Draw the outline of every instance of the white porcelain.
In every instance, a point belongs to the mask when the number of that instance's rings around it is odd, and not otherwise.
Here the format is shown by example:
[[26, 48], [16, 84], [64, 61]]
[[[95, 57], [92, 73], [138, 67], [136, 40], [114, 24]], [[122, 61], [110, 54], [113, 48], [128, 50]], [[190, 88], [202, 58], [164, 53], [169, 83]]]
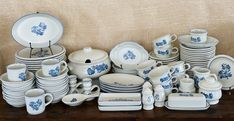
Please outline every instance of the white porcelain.
[[170, 110], [174, 110], [187, 111], [199, 111], [206, 110], [210, 107], [209, 102], [208, 104], [207, 102], [205, 107], [171, 107], [168, 105], [168, 101], [165, 102], [165, 107]]
[[211, 73], [213, 73], [217, 75], [218, 79], [218, 80], [222, 85], [222, 89], [225, 90], [230, 90], [234, 85], [234, 80], [233, 76], [234, 72], [234, 59], [231, 57], [227, 55], [218, 55], [216, 56], [210, 60], [207, 66], [211, 71]]
[[174, 68], [174, 72], [173, 75], [177, 75], [190, 69], [190, 64], [188, 63], [183, 62], [185, 61], [174, 61], [176, 62], [172, 62], [167, 65], [169, 66], [173, 68]]
[[145, 80], [140, 77], [134, 75], [124, 74], [116, 73], [112, 73], [114, 74], [107, 74], [100, 77], [99, 78], [100, 83], [104, 83], [105, 84], [114, 86], [119, 87], [137, 87], [143, 85], [144, 81]]
[[177, 37], [179, 38], [178, 39], [180, 43], [186, 45], [187, 47], [194, 48], [200, 48], [213, 47], [217, 45], [219, 41], [219, 40], [216, 39], [216, 38], [209, 36], [207, 37], [207, 41], [205, 43], [201, 43], [197, 44], [191, 42], [191, 36], [189, 35], [181, 35]]
[[93, 49], [90, 47], [86, 47], [82, 49], [84, 50], [79, 50], [71, 53], [68, 57], [69, 61], [68, 66], [69, 68], [71, 73], [77, 75], [79, 79], [88, 78], [96, 78], [107, 73], [111, 68], [110, 60], [108, 56], [107, 52], [103, 51], [104, 50]]
[[217, 76], [213, 74], [214, 75], [209, 75], [209, 76], [204, 78], [206, 79], [202, 81], [199, 84], [199, 93], [201, 93], [205, 96], [207, 101], [210, 105], [214, 105], [218, 103], [220, 98], [221, 98], [222, 94], [221, 87], [222, 89], [222, 84], [218, 81]]
[[207, 34], [208, 34], [207, 30], [203, 29], [193, 29], [190, 31], [191, 41], [192, 43], [196, 43], [200, 44], [201, 43], [205, 43], [207, 40]]
[[142, 91], [142, 88], [136, 89], [124, 89], [126, 90], [122, 89], [117, 89], [111, 88], [101, 85], [100, 88], [101, 90], [107, 93], [138, 93]]
[[105, 83], [100, 83], [101, 88], [106, 88], [116, 90], [127, 90], [128, 91], [133, 90], [131, 91], [136, 90], [141, 90], [143, 88], [142, 85], [135, 87], [126, 87], [128, 88], [124, 87], [121, 87], [109, 85], [103, 84]]
[[70, 85], [78, 83], [77, 82], [77, 76], [75, 75], [69, 75], [69, 83]]
[[179, 60], [179, 53], [173, 53], [169, 56], [171, 57], [165, 58], [160, 58], [155, 55], [154, 51], [153, 51], [149, 53], [151, 59], [152, 59], [164, 62], [167, 61], [174, 60], [172, 61], [176, 60]]
[[62, 24], [57, 18], [45, 13], [38, 13], [34, 14], [29, 14], [24, 16], [16, 21], [12, 28], [12, 35], [15, 40], [22, 45], [26, 47], [38, 48], [42, 48], [47, 47], [54, 44], [55, 43], [62, 37], [63, 33], [63, 26]]
[[191, 69], [193, 71], [194, 77], [193, 75], [194, 80], [195, 84], [194, 82], [196, 88], [199, 88], [199, 82], [200, 82], [210, 75], [210, 70], [209, 69], [196, 66], [197, 67], [195, 67]]
[[179, 91], [185, 93], [195, 93], [194, 80], [190, 78], [184, 78], [179, 81], [180, 85], [179, 83], [180, 87], [179, 85]]
[[[32, 89], [25, 92], [25, 94], [26, 108], [28, 113], [32, 115], [36, 115], [44, 112], [46, 106], [52, 102], [53, 98], [52, 94], [48, 93], [45, 93], [45, 91], [41, 89]], [[52, 99], [46, 103], [45, 104], [45, 99], [48, 96]]]
[[137, 68], [137, 73], [138, 75], [146, 80], [150, 80], [149, 79], [148, 75], [150, 71], [157, 67], [162, 65], [162, 62], [158, 61], [157, 63], [155, 60], [147, 60], [143, 62], [139, 64], [138, 63], [136, 70]]
[[81, 104], [85, 101], [90, 98], [94, 98], [99, 96], [99, 93], [97, 93], [92, 95], [78, 94], [71, 94], [67, 95], [62, 98], [62, 102], [67, 105], [72, 106], [77, 106]]
[[166, 46], [155, 48], [154, 47], [154, 52], [157, 57], [160, 58], [166, 58], [170, 57], [171, 54], [177, 54], [179, 51], [177, 47], [174, 47], [170, 45], [164, 45]]
[[167, 105], [170, 107], [181, 108], [203, 108], [207, 106], [206, 99], [204, 95], [195, 93], [173, 93], [168, 96], [168, 101]]
[[166, 34], [168, 35], [161, 36], [161, 37], [156, 39], [152, 41], [153, 45], [153, 47], [159, 47], [167, 45], [169, 45], [173, 42], [177, 40], [177, 35], [175, 34]]
[[127, 69], [123, 69], [119, 67], [115, 66], [117, 65], [112, 64], [112, 72], [115, 73], [121, 73], [126, 74], [137, 75], [137, 70], [135, 69], [129, 69], [131, 70]]
[[101, 106], [130, 106], [141, 105], [141, 93], [100, 93], [100, 95], [98, 101], [98, 105]]
[[43, 81], [46, 83], [48, 82], [49, 83], [55, 83], [55, 80], [57, 83], [57, 81], [62, 79], [66, 77], [68, 72], [68, 69], [63, 66], [62, 65], [61, 69], [66, 71], [63, 71], [59, 74], [61, 75], [56, 76], [56, 77], [44, 76], [42, 72], [42, 69], [37, 70], [35, 74], [38, 80]]
[[143, 88], [142, 92], [145, 90], [143, 89], [148, 89], [148, 88], [152, 90], [153, 90], [153, 88], [152, 84], [148, 81], [147, 81], [143, 84], [142, 88]]
[[164, 88], [161, 86], [163, 85], [157, 85], [154, 89], [154, 100], [155, 102], [154, 103], [155, 107], [163, 107], [164, 106], [164, 102], [166, 98], [166, 93], [165, 95]]
[[143, 109], [146, 110], [152, 110], [154, 107], [154, 100], [153, 93], [152, 89], [148, 88], [147, 88], [143, 90], [142, 93], [142, 97]]
[[124, 69], [136, 69], [137, 64], [138, 64], [148, 59], [149, 56], [147, 51], [142, 46], [135, 42], [129, 41], [125, 41], [127, 42], [123, 42], [117, 45], [111, 50], [110, 54], [110, 58], [113, 63], [119, 67], [123, 68]]
[[25, 81], [26, 79], [27, 68], [25, 64], [14, 63], [16, 64], [11, 64], [7, 66], [7, 71], [8, 79], [11, 81]]
[[[66, 70], [67, 66], [67, 63], [64, 61], [60, 61], [57, 59], [46, 59], [48, 60], [43, 60], [41, 65], [42, 67], [42, 72], [44, 76], [57, 77], [55, 76], [61, 75], [59, 74]], [[64, 67], [66, 68], [61, 68], [62, 65], [66, 66]]]
[[98, 109], [101, 111], [137, 111], [142, 109], [142, 105], [137, 105], [135, 106], [98, 106]]
[[25, 81], [10, 81], [8, 78], [8, 77], [7, 73], [2, 74], [1, 77], [2, 84], [6, 85], [12, 88], [15, 88], [27, 85], [27, 84], [32, 83], [32, 82], [34, 79], [34, 74], [31, 72], [27, 72], [26, 77], [27, 77]]

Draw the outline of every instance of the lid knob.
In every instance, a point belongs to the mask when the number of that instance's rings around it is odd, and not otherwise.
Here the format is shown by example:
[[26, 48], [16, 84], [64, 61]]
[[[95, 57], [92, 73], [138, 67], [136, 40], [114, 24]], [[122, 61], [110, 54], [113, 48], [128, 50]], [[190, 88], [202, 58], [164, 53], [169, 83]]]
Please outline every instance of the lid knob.
[[82, 49], [84, 50], [83, 51], [86, 53], [90, 52], [91, 50], [92, 52], [92, 48], [90, 47], [86, 47]]

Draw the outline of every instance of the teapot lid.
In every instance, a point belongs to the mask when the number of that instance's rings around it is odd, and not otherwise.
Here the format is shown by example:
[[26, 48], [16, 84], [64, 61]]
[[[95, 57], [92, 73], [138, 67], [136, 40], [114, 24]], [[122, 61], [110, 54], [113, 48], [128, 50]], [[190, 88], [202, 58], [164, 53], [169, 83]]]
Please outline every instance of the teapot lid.
[[99, 62], [107, 58], [108, 58], [108, 56], [107, 52], [103, 51], [104, 50], [93, 49], [90, 47], [86, 47], [84, 48], [82, 49], [84, 50], [79, 50], [72, 53], [68, 56], [68, 58], [71, 62], [78, 63], [90, 63]]
[[211, 74], [211, 75], [205, 78], [206, 79], [200, 82], [199, 83], [199, 87], [206, 90], [218, 90], [222, 88], [222, 84], [218, 81], [217, 80], [217, 76], [215, 74]]

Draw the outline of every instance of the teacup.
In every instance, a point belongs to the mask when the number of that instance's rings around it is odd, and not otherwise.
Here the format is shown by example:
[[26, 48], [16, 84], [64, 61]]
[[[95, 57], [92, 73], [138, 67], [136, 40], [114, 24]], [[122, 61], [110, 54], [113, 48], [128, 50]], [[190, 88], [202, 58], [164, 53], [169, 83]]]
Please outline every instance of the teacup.
[[194, 93], [195, 91], [194, 84], [194, 80], [190, 78], [184, 78], [179, 81], [180, 83], [179, 91], [186, 93]]
[[152, 40], [154, 47], [161, 47], [166, 45], [170, 45], [172, 41], [173, 42], [177, 40], [177, 35], [174, 34], [170, 35], [172, 34], [168, 34], [163, 36], [159, 38], [158, 38], [153, 41]]
[[205, 43], [207, 40], [207, 34], [208, 34], [207, 30], [203, 29], [193, 29], [190, 31], [191, 41], [191, 42], [196, 43]]
[[139, 64], [138, 63], [136, 70], [137, 68], [137, 74], [141, 77], [148, 81], [149, 79], [148, 75], [150, 71], [154, 69], [156, 67], [163, 65], [162, 62], [158, 61], [160, 62], [156, 62], [155, 60], [147, 60], [143, 62]]
[[199, 85], [199, 82], [203, 80], [210, 75], [210, 70], [206, 68], [199, 67], [195, 66], [197, 67], [193, 67], [191, 70], [193, 71], [194, 77], [193, 76], [194, 80], [195, 83], [194, 84], [196, 88], [199, 88], [198, 83]]
[[[44, 76], [51, 77], [55, 77], [59, 75], [61, 73], [67, 69], [67, 63], [64, 61], [60, 61], [57, 59], [50, 59], [42, 61], [41, 68], [42, 66], [42, 72]], [[61, 65], [62, 65], [66, 66], [61, 70]]]
[[[44, 112], [46, 106], [52, 102], [53, 100], [53, 95], [49, 93], [45, 93], [45, 91], [41, 89], [37, 88], [38, 89], [31, 89], [27, 91], [26, 91], [25, 95], [26, 107], [28, 113], [32, 115], [36, 115], [41, 113]], [[46, 97], [49, 97], [50, 100], [46, 103], [45, 104]]]
[[26, 80], [27, 66], [24, 64], [16, 63], [14, 64], [8, 65], [7, 68], [7, 74], [9, 81], [24, 81]]
[[154, 52], [157, 57], [160, 58], [166, 58], [170, 57], [171, 54], [177, 54], [179, 50], [178, 49], [177, 47], [174, 47], [170, 45], [164, 45], [166, 46], [155, 48], [154, 47]]
[[184, 73], [183, 71], [183, 73], [179, 73], [179, 74], [175, 76], [178, 81], [175, 83], [174, 84], [175, 87], [179, 87], [180, 86], [179, 83], [180, 80], [185, 78], [189, 78], [189, 75]]
[[190, 64], [186, 63], [183, 61], [175, 61], [177, 62], [172, 62], [168, 64], [170, 66], [174, 68], [174, 72], [173, 75], [179, 75], [180, 73], [184, 73], [186, 71], [190, 69]]
[[[164, 82], [160, 84], [164, 89], [165, 95], [167, 96], [171, 93], [172, 93], [174, 89], [175, 91], [175, 93], [179, 91], [178, 88], [177, 88], [173, 86], [175, 82], [176, 84], [177, 80], [175, 79], [171, 79], [169, 80]], [[154, 86], [155, 88], [155, 85], [159, 85], [158, 84], [154, 84]]]

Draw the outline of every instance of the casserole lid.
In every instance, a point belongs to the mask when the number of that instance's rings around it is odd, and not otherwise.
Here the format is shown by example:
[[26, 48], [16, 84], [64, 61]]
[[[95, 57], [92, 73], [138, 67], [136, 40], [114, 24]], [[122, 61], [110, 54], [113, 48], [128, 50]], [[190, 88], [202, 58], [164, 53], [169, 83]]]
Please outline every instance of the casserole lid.
[[88, 63], [86, 64], [90, 63], [94, 63], [102, 61], [106, 59], [107, 57], [108, 59], [108, 55], [107, 52], [106, 52], [102, 50], [97, 49], [93, 49], [90, 47], [86, 47], [81, 50], [76, 51], [72, 53], [68, 56], [68, 58], [71, 62], [78, 63], [84, 63], [82, 64]]
[[211, 75], [205, 78], [206, 79], [200, 82], [199, 83], [199, 87], [205, 90], [218, 90], [222, 88], [222, 84], [218, 81], [217, 80], [217, 76], [215, 74], [211, 74]]

